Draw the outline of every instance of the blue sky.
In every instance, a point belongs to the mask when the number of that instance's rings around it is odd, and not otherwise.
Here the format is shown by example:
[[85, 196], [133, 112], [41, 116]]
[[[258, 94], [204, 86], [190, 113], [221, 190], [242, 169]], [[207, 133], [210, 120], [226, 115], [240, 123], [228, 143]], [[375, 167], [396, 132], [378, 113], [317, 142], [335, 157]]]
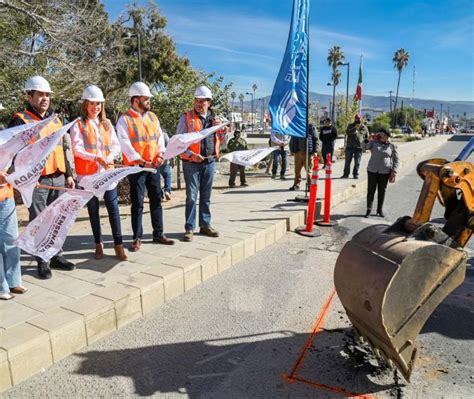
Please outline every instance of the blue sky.
[[[400, 95], [410, 97], [412, 92], [413, 65], [416, 67], [415, 94], [417, 98], [448, 100], [474, 100], [474, 47], [473, 42], [474, 0], [364, 0], [354, 1], [332, 0], [312, 0], [310, 15], [310, 90], [331, 95], [331, 88], [325, 85], [330, 79], [330, 71], [326, 61], [328, 49], [334, 45], [341, 46], [351, 67], [350, 76], [350, 93], [355, 92], [360, 54], [364, 54], [364, 70], [363, 77], [364, 93], [375, 95], [388, 95], [388, 90], [396, 90], [397, 76], [391, 60], [395, 50], [402, 47], [410, 53], [410, 61], [402, 76]], [[293, 0], [157, 0], [158, 7], [168, 20], [167, 32], [176, 41], [179, 54], [189, 57], [195, 68], [224, 76], [227, 82], [233, 82], [237, 94], [250, 91], [253, 84], [258, 84], [256, 96], [270, 95], [281, 63], [286, 44]], [[127, 0], [103, 0], [112, 20], [126, 8]], [[346, 67], [342, 67], [342, 83], [338, 88], [338, 92], [345, 92]]]

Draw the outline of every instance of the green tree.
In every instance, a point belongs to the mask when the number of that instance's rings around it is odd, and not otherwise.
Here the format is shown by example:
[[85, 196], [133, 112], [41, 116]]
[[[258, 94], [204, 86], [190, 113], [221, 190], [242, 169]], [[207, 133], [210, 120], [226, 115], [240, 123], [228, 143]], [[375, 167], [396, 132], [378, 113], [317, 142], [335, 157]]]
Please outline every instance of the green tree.
[[236, 92], [234, 91], [232, 91], [230, 95], [232, 100], [231, 106], [232, 110], [233, 112], [234, 110], [234, 103], [237, 96]]
[[369, 127], [370, 132], [375, 133], [379, 132], [382, 128], [390, 130], [391, 121], [390, 114], [388, 113], [383, 112], [375, 117], [372, 122], [372, 123]]
[[353, 97], [346, 116], [345, 109], [345, 95], [340, 95], [339, 99], [336, 102], [336, 126], [338, 130], [338, 134], [342, 134], [345, 135], [348, 124], [352, 123], [356, 114], [358, 113], [358, 101]]
[[399, 89], [402, 71], [407, 66], [409, 59], [409, 54], [405, 49], [401, 48], [395, 52], [393, 57], [392, 60], [395, 69], [397, 69], [398, 73], [398, 77], [396, 93], [395, 101], [394, 105], [394, 109], [393, 111], [395, 112], [397, 108], [397, 104], [399, 93]]
[[331, 79], [332, 84], [333, 88], [333, 104], [331, 112], [331, 118], [334, 119], [335, 110], [336, 92], [337, 85], [340, 83], [341, 74], [338, 68], [339, 64], [343, 62], [346, 59], [342, 50], [339, 46], [334, 46], [328, 50], [328, 54], [327, 59], [328, 65], [332, 68]]

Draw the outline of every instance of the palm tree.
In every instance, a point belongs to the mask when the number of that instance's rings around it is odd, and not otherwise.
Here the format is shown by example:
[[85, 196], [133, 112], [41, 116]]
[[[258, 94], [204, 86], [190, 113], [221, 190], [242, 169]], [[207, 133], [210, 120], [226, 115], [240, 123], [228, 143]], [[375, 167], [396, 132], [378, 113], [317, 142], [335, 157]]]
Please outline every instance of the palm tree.
[[401, 74], [403, 70], [407, 65], [409, 60], [409, 54], [405, 49], [401, 48], [400, 47], [394, 54], [392, 61], [394, 64], [394, 68], [396, 68], [398, 72], [398, 78], [396, 94], [393, 113], [396, 115], [396, 111], [399, 92], [399, 87], [401, 78]]
[[234, 103], [235, 99], [237, 96], [236, 92], [234, 90], [230, 95], [232, 99], [231, 108], [233, 112], [234, 109]]
[[328, 50], [328, 54], [327, 59], [328, 64], [332, 69], [332, 73], [331, 78], [333, 89], [333, 105], [332, 109], [331, 114], [332, 119], [334, 119], [335, 99], [336, 88], [340, 81], [341, 74], [338, 69], [339, 63], [341, 63], [346, 59], [342, 50], [339, 46], [334, 46]]

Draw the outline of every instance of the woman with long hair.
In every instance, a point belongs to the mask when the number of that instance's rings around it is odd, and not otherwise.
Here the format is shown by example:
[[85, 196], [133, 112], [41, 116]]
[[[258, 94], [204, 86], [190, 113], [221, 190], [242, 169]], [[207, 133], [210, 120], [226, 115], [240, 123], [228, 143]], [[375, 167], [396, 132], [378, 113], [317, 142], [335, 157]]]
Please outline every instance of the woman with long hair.
[[[114, 159], [121, 154], [120, 144], [115, 131], [110, 120], [106, 118], [105, 109], [105, 101], [101, 89], [93, 85], [88, 85], [82, 93], [81, 117], [71, 129], [71, 137], [78, 183], [80, 186], [80, 181], [83, 176], [99, 173], [114, 167]], [[118, 203], [118, 194], [116, 186], [105, 192], [104, 199], [108, 214], [114, 241], [115, 253], [118, 259], [125, 262], [128, 258], [123, 246], [120, 217]], [[95, 242], [95, 258], [100, 259], [104, 256], [99, 210], [99, 201], [98, 197], [93, 197], [87, 204], [88, 211]]]

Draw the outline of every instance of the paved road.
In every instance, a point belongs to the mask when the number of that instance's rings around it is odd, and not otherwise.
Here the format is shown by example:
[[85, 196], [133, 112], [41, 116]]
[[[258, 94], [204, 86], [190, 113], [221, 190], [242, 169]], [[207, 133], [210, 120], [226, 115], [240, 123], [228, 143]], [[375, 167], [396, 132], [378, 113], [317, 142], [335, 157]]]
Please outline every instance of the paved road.
[[[381, 221], [375, 218], [364, 219], [365, 198], [355, 198], [333, 210], [334, 218], [339, 219], [339, 227], [322, 231], [322, 237], [310, 239], [291, 234], [249, 259], [219, 275], [162, 307], [157, 311], [121, 329], [105, 339], [54, 365], [46, 371], [3, 394], [5, 398], [32, 397], [114, 397], [143, 396], [205, 398], [323, 398], [340, 396], [300, 382], [288, 384], [280, 376], [292, 369], [315, 321], [333, 288], [332, 274], [336, 258], [344, 243], [361, 228]], [[471, 262], [465, 283], [435, 311], [418, 338], [420, 353], [419, 363], [410, 385], [406, 385], [389, 370], [381, 370], [366, 362], [354, 360], [346, 347], [352, 342], [352, 330], [337, 298], [330, 307], [322, 330], [316, 337], [298, 373], [300, 378], [355, 392], [372, 394], [378, 397], [460, 398], [473, 397], [474, 369], [472, 342], [474, 335], [473, 297], [474, 269]], [[390, 222], [413, 209], [421, 185], [413, 167], [407, 174], [400, 174], [398, 184], [389, 187], [386, 219]], [[450, 142], [434, 155], [450, 159], [458, 152], [464, 143]], [[433, 218], [440, 219], [443, 210], [437, 206]], [[468, 249], [472, 253], [472, 242]]]

